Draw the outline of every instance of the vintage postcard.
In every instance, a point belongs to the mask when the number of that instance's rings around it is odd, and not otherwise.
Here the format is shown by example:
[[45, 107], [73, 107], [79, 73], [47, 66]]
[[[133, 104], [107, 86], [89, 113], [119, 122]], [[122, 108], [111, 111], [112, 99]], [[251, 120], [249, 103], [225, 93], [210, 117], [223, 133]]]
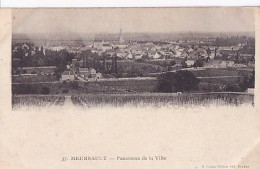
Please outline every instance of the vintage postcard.
[[3, 106], [0, 111], [2, 133], [0, 137], [0, 168], [56, 168], [134, 168], [217, 169], [260, 169], [260, 162], [256, 160], [260, 155], [259, 138], [260, 134], [257, 79], [259, 73], [257, 66], [259, 51], [260, 9], [251, 7], [209, 7], [207, 8], [88, 8], [40, 9], [0, 9], [1, 88], [2, 87], [0, 102]]

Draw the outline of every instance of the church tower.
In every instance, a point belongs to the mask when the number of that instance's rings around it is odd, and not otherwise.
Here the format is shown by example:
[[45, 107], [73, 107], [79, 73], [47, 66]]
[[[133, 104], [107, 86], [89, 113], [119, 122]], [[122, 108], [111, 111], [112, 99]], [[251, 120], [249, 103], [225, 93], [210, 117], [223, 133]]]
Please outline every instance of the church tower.
[[123, 39], [122, 32], [122, 28], [120, 28], [120, 29], [119, 42], [122, 43], [123, 43], [124, 40]]

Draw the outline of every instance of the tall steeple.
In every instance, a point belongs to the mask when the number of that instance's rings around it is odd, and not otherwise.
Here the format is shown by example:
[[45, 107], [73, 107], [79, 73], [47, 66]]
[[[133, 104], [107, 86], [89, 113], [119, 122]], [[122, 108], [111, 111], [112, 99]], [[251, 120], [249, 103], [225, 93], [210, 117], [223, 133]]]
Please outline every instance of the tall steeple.
[[123, 41], [122, 30], [122, 25], [120, 29], [119, 42], [122, 43], [123, 43], [124, 39]]

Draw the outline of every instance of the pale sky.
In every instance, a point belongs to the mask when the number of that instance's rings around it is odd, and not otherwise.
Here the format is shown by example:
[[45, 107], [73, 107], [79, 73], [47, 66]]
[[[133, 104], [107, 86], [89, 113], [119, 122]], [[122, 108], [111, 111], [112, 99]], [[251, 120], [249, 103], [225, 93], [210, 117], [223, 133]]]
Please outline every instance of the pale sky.
[[50, 32], [54, 33], [57, 32], [61, 33], [65, 32], [82, 33], [118, 33], [121, 26], [124, 32], [151, 32], [158, 33], [195, 31], [193, 32], [245, 32], [254, 31], [254, 8], [99, 8], [77, 9], [17, 9], [13, 10], [13, 33], [46, 33]]

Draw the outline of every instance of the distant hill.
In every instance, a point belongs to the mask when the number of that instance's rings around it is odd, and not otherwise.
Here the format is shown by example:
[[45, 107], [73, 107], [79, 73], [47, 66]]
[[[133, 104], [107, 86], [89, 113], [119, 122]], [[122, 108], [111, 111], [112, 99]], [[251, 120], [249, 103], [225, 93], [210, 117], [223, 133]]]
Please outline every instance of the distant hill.
[[[178, 40], [185, 40], [201, 38], [225, 37], [236, 36], [243, 36], [254, 37], [256, 33], [252, 32], [225, 32], [227, 33], [219, 32], [204, 33], [202, 32], [183, 32], [161, 33], [129, 33], [125, 32], [127, 33], [123, 33], [123, 39], [129, 41], [129, 40], [134, 41], [157, 41]], [[36, 33], [26, 34], [21, 34], [13, 33], [13, 40], [40, 40], [57, 41], [78, 40], [82, 40], [91, 41], [95, 39], [96, 38], [101, 38], [105, 40], [118, 40], [119, 34], [111, 33], [106, 33], [92, 34], [85, 32], [87, 33], [75, 33], [67, 32], [65, 33], [56, 33], [40, 34]]]

